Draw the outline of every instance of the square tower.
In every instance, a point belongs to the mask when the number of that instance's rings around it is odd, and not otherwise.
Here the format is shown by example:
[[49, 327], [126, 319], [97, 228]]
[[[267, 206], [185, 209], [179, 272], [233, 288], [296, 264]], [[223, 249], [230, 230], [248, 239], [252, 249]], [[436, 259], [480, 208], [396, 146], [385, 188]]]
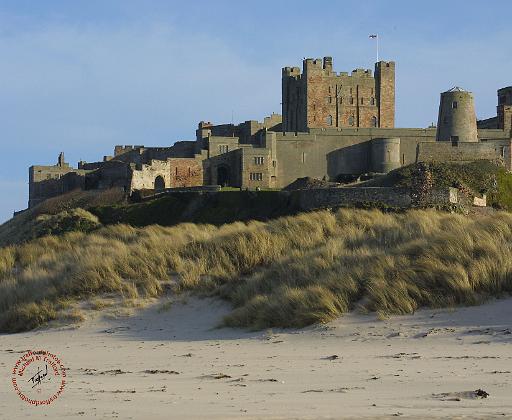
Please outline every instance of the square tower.
[[310, 128], [342, 128], [373, 127], [394, 128], [395, 100], [395, 63], [382, 61], [375, 64], [375, 77], [371, 70], [359, 69], [353, 70], [350, 74], [346, 72], [337, 73], [333, 71], [331, 56], [322, 59], [313, 59], [309, 58], [304, 60], [302, 74], [298, 67], [284, 67], [282, 73], [282, 99], [283, 131], [301, 132], [306, 131]]
[[508, 131], [512, 130], [512, 86], [498, 89], [498, 95], [497, 118], [497, 124], [498, 128]]

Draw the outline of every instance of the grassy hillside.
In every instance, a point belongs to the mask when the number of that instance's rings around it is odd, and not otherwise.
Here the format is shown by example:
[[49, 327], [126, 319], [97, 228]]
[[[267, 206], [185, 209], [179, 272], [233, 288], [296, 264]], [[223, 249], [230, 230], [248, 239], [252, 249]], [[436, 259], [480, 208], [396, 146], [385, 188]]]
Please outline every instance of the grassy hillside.
[[330, 320], [356, 307], [385, 314], [411, 312], [422, 306], [437, 307], [478, 303], [491, 296], [512, 292], [512, 214], [504, 213], [473, 219], [459, 215], [417, 209], [399, 214], [346, 209], [335, 212], [323, 211], [286, 217], [265, 222], [234, 223], [221, 226], [184, 224], [173, 227], [150, 226], [141, 228], [119, 225], [104, 227], [90, 233], [74, 232], [37, 239], [25, 244], [0, 248], [0, 332], [11, 332], [33, 328], [50, 320], [66, 316], [66, 309], [74, 302], [112, 292], [126, 299], [158, 297], [170, 288], [176, 295], [185, 291], [220, 296], [233, 304], [233, 312], [225, 318], [224, 325], [254, 328], [303, 326]]
[[0, 246], [12, 245], [50, 234], [60, 234], [70, 231], [89, 231], [101, 225], [96, 216], [85, 210], [94, 207], [119, 204], [125, 202], [124, 193], [118, 189], [98, 191], [73, 191], [63, 195], [49, 199], [34, 207], [19, 214], [0, 226]]
[[[82, 231], [89, 232], [101, 226], [120, 223], [140, 227], [156, 224], [164, 226], [171, 226], [186, 222], [220, 225], [237, 221], [259, 220], [263, 221], [282, 216], [295, 214], [300, 211], [294, 195], [281, 194], [277, 191], [223, 191], [217, 194], [181, 193], [138, 203], [128, 203], [122, 191], [113, 189], [105, 191], [76, 191], [47, 200], [38, 206], [17, 216], [0, 226], [0, 246], [15, 244], [50, 234], [57, 235], [71, 231]], [[462, 165], [445, 163], [423, 163], [406, 166], [376, 179], [355, 185], [412, 187], [417, 180], [428, 172], [435, 186], [440, 187], [452, 186], [471, 190], [477, 193], [486, 193], [488, 197], [488, 204], [499, 209], [512, 211], [512, 175], [486, 160]]]
[[213, 194], [181, 193], [162, 197], [154, 200], [138, 203], [110, 206], [102, 206], [90, 209], [99, 219], [103, 224], [124, 223], [134, 226], [145, 226], [153, 224], [159, 224], [163, 226], [170, 226], [185, 222], [206, 223], [218, 225], [235, 221], [264, 220], [290, 214], [297, 212], [297, 207], [292, 198], [280, 194], [276, 191], [237, 191], [225, 191]]
[[488, 194], [488, 205], [505, 210], [512, 211], [512, 174], [508, 173], [504, 168], [486, 160], [482, 160], [464, 164], [452, 163], [423, 163], [412, 164], [395, 170], [384, 176], [359, 184], [367, 186], [391, 186], [411, 188], [417, 179], [427, 171], [431, 176], [433, 184], [437, 187], [454, 187], [468, 189], [477, 194]]

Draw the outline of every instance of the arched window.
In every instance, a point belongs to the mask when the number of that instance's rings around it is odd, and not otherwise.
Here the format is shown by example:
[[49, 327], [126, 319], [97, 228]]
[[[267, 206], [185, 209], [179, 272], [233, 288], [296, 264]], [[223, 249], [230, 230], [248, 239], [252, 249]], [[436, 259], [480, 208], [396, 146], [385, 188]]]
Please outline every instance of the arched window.
[[330, 115], [329, 114], [326, 118], [326, 123], [328, 126], [332, 126], [333, 120], [332, 116]]
[[371, 123], [372, 127], [377, 127], [377, 117], [375, 116], [374, 115], [371, 119]]
[[350, 116], [348, 120], [349, 127], [350, 126], [354, 126], [354, 116]]

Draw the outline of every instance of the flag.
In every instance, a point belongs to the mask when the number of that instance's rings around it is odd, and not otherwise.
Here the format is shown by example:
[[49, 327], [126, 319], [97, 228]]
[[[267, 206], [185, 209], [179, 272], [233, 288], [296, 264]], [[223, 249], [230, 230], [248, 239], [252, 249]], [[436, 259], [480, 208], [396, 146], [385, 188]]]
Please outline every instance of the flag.
[[369, 38], [374, 39], [378, 37], [379, 36], [375, 34], [371, 34], [370, 33]]

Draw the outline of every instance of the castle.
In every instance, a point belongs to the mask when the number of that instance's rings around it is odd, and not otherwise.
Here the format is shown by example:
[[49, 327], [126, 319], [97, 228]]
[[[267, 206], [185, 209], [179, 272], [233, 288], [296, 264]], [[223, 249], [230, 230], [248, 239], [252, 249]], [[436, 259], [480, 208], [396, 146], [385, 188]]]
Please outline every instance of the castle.
[[247, 121], [238, 125], [230, 124], [217, 125], [202, 121], [198, 125], [195, 141], [180, 141], [169, 147], [115, 146], [113, 156], [106, 156], [99, 162], [79, 162], [76, 169], [66, 163], [61, 152], [57, 164], [52, 166], [30, 166], [29, 171], [29, 208], [48, 198], [76, 189], [103, 189], [117, 187], [129, 193], [144, 189], [162, 190], [170, 188], [215, 185], [249, 188], [281, 188], [304, 176], [335, 181], [347, 176], [356, 176], [368, 173], [385, 173], [402, 166], [421, 161], [465, 162], [481, 159], [497, 161], [511, 171], [512, 86], [498, 90], [497, 116], [477, 122], [474, 107], [474, 99], [471, 93], [457, 87], [441, 94], [437, 128], [395, 128], [395, 62], [378, 61], [374, 70], [356, 69], [350, 73], [333, 71], [332, 57], [320, 59], [304, 59], [302, 68], [288, 67], [282, 68], [282, 115], [272, 114], [262, 122]]

